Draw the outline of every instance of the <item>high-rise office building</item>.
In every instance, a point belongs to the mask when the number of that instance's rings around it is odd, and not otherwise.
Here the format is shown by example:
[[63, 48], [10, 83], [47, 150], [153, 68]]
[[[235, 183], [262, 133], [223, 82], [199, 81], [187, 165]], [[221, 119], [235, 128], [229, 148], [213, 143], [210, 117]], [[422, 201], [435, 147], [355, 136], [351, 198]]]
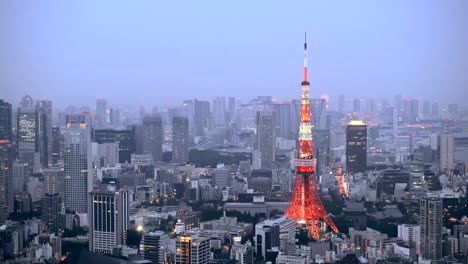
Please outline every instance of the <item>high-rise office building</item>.
[[13, 126], [12, 119], [12, 108], [11, 104], [5, 101], [0, 99], [0, 140], [7, 140], [11, 142], [13, 140], [12, 135], [12, 124]]
[[429, 120], [432, 119], [431, 108], [431, 102], [426, 100], [424, 101], [423, 102], [423, 110], [422, 115], [423, 113], [423, 117], [425, 120]]
[[151, 154], [155, 162], [162, 161], [162, 153], [163, 155], [162, 147], [164, 138], [164, 134], [162, 121], [161, 117], [157, 116], [146, 116], [143, 121], [143, 152], [147, 154]]
[[34, 155], [36, 151], [37, 137], [37, 114], [36, 110], [34, 106], [33, 99], [29, 96], [24, 96], [21, 101], [18, 109], [17, 116], [17, 158], [22, 162], [28, 163], [31, 169], [33, 167]]
[[41, 219], [42, 221], [50, 232], [57, 232], [61, 227], [60, 211], [61, 207], [61, 198], [58, 193], [46, 193], [44, 197], [41, 200]]
[[64, 147], [64, 138], [61, 132], [60, 127], [53, 127], [52, 132], [52, 164], [59, 164], [63, 165]]
[[9, 213], [13, 211], [13, 197], [14, 191], [13, 187], [12, 158], [12, 105], [2, 100], [0, 100], [0, 225], [8, 218]]
[[292, 111], [290, 110], [291, 104], [289, 103], [280, 103], [274, 105], [274, 109], [275, 131], [275, 136], [287, 139], [291, 139], [292, 137], [290, 113]]
[[449, 104], [448, 107], [448, 115], [449, 119], [456, 120], [458, 118], [459, 114], [458, 105], [456, 104]]
[[92, 180], [93, 174], [91, 144], [91, 134], [89, 124], [85, 120], [85, 115], [71, 115], [67, 117], [67, 128], [64, 135], [65, 142], [64, 143], [65, 152], [64, 161], [64, 199], [65, 209], [66, 209], [80, 213], [87, 213], [87, 194], [92, 188]]
[[412, 123], [416, 122], [419, 117], [419, 100], [415, 99], [406, 99], [402, 101], [403, 110], [402, 108], [403, 121], [406, 122]]
[[95, 115], [96, 127], [99, 128], [104, 128], [107, 123], [107, 112], [106, 114], [107, 106], [107, 100], [103, 98], [97, 98], [96, 101], [96, 110]]
[[143, 235], [140, 245], [140, 251], [144, 258], [145, 259], [150, 261], [153, 263], [166, 263], [167, 260], [166, 255], [167, 249], [169, 242], [169, 237], [164, 232], [160, 231], [156, 231]]
[[189, 160], [189, 130], [188, 119], [184, 117], [173, 117], [172, 132], [173, 141], [172, 144], [172, 161], [180, 163], [187, 163]]
[[210, 115], [211, 117], [210, 108], [210, 103], [206, 101], [195, 99], [194, 102], [194, 118], [195, 124], [196, 136], [205, 136], [207, 131], [210, 126]]
[[118, 128], [120, 125], [120, 109], [116, 108], [111, 108], [109, 112], [110, 112], [110, 125], [114, 128]]
[[129, 203], [128, 190], [123, 189], [119, 191], [109, 191], [107, 190], [93, 191], [89, 193], [89, 250], [95, 252], [100, 252], [110, 254], [114, 246], [125, 244], [126, 240], [126, 230], [128, 229], [129, 219], [129, 211], [128, 213]]
[[367, 149], [366, 145], [367, 139], [367, 126], [361, 121], [353, 120], [347, 125], [346, 132], [346, 168], [349, 173], [365, 172], [367, 165]]
[[329, 160], [330, 138], [330, 130], [328, 129], [315, 129], [313, 134], [314, 150], [315, 155], [317, 159], [317, 166], [316, 171], [320, 176], [322, 172], [322, 170], [329, 164]]
[[37, 132], [37, 139], [36, 150], [39, 154], [40, 163], [41, 163], [43, 167], [47, 167], [52, 164], [52, 109], [52, 102], [48, 100], [41, 100], [36, 103], [37, 121], [37, 126], [36, 124]]
[[442, 216], [443, 218], [442, 209], [442, 200], [439, 198], [425, 198], [420, 200], [420, 215], [419, 222], [420, 220], [421, 249], [422, 257], [428, 260], [437, 261], [442, 258]]
[[62, 199], [64, 196], [64, 170], [63, 166], [57, 165], [53, 166], [48, 167], [50, 168], [46, 168], [43, 170], [44, 182], [44, 191], [45, 193], [54, 194], [58, 194]]
[[7, 219], [9, 214], [13, 211], [13, 195], [12, 172], [12, 163], [11, 142], [8, 140], [0, 140], [0, 223], [2, 223]]
[[133, 126], [132, 129], [122, 130], [106, 129], [94, 130], [94, 141], [99, 144], [110, 143], [114, 143], [114, 142], [118, 144], [118, 151], [119, 163], [131, 162], [131, 154], [136, 152], [136, 136], [137, 126]]
[[439, 106], [440, 105], [436, 102], [433, 102], [431, 106], [431, 110], [432, 116], [435, 120], [436, 119], [440, 117]]
[[361, 113], [361, 100], [359, 98], [355, 98], [353, 101], [353, 112], [356, 113]]
[[231, 122], [235, 122], [236, 120], [236, 99], [233, 97], [229, 97], [228, 100], [228, 109], [229, 121]]
[[183, 107], [185, 111], [185, 115], [184, 116], [188, 119], [189, 131], [189, 137], [190, 141], [192, 141], [195, 134], [194, 109], [194, 105], [193, 100], [184, 100], [183, 103]]
[[27, 170], [28, 163], [14, 162], [12, 167], [13, 171], [12, 176], [13, 174], [13, 194], [21, 193], [25, 191], [26, 182]]
[[263, 111], [261, 112], [257, 112], [256, 125], [257, 123], [257, 141], [256, 143], [257, 147], [256, 149], [260, 151], [262, 160], [261, 163], [262, 168], [268, 169], [272, 169], [273, 163], [275, 159], [275, 122], [273, 113], [268, 111]]
[[214, 126], [217, 127], [224, 127], [226, 124], [226, 115], [225, 117], [226, 110], [225, 101], [225, 97], [215, 97], [213, 100], [213, 112]]
[[340, 95], [338, 98], [338, 112], [340, 113], [344, 113], [344, 108], [345, 104], [344, 95]]
[[439, 165], [441, 170], [450, 170], [454, 168], [454, 139], [453, 135], [449, 134], [440, 134], [438, 139], [439, 147]]
[[176, 264], [203, 263], [209, 263], [210, 257], [210, 239], [207, 237], [203, 237], [186, 235], [182, 235], [176, 239], [176, 249], [175, 262]]

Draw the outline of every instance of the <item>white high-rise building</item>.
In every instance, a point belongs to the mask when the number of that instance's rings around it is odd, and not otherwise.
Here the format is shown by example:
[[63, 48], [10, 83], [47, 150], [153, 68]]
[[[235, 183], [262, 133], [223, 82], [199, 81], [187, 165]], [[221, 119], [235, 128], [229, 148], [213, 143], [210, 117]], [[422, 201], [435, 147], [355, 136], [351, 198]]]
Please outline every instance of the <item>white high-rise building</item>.
[[92, 179], [93, 175], [91, 143], [91, 135], [89, 123], [87, 123], [84, 115], [73, 115], [67, 117], [67, 128], [64, 134], [65, 143], [64, 146], [65, 151], [64, 156], [64, 199], [65, 209], [71, 210], [77, 213], [86, 213], [88, 208], [87, 203], [87, 195], [92, 189]]
[[416, 246], [418, 253], [420, 249], [420, 242], [421, 228], [419, 225], [413, 224], [400, 224], [402, 225], [398, 225], [398, 238], [402, 239], [403, 241], [410, 242], [414, 242]]
[[101, 252], [107, 254], [112, 253], [112, 248], [118, 245], [126, 244], [126, 230], [128, 229], [129, 221], [129, 203], [128, 190], [123, 189], [117, 192], [104, 190], [105, 191], [94, 191], [89, 194], [90, 201], [89, 208], [89, 250], [95, 252]]
[[450, 170], [454, 168], [454, 140], [453, 135], [445, 134], [441, 134], [439, 137], [439, 147], [440, 169], [443, 170]]

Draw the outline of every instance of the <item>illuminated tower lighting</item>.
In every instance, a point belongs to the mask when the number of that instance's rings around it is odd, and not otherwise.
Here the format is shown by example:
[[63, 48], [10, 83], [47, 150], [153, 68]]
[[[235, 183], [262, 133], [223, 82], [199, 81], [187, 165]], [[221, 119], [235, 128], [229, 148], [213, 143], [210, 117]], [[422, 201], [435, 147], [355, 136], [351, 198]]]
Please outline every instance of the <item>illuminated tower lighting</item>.
[[305, 37], [304, 50], [304, 79], [301, 84], [302, 88], [301, 101], [301, 106], [299, 132], [299, 143], [298, 156], [295, 160], [296, 174], [296, 182], [291, 200], [285, 214], [288, 218], [293, 219], [299, 223], [306, 224], [312, 237], [317, 241], [320, 237], [320, 228], [322, 221], [329, 225], [336, 234], [338, 230], [326, 211], [317, 192], [317, 182], [315, 173], [316, 161], [313, 154], [312, 129], [310, 107], [310, 98], [309, 93], [310, 83], [308, 80], [307, 47], [307, 42]]

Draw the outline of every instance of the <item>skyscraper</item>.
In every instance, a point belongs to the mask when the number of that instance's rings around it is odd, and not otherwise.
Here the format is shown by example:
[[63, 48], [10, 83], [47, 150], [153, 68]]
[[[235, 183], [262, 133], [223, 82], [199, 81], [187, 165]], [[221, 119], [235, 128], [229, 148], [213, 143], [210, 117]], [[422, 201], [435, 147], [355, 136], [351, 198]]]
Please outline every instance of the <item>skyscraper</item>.
[[94, 141], [99, 144], [110, 143], [118, 143], [119, 157], [119, 163], [131, 162], [131, 154], [136, 152], [136, 138], [137, 126], [133, 126], [133, 129], [122, 130], [106, 129], [94, 130]]
[[275, 104], [274, 107], [275, 132], [275, 136], [287, 139], [291, 139], [292, 137], [290, 114], [291, 110], [290, 111], [291, 104], [287, 103], [281, 103], [279, 104]]
[[173, 140], [172, 145], [172, 161], [179, 163], [187, 163], [189, 160], [189, 130], [188, 119], [184, 117], [174, 117], [172, 127], [172, 136]]
[[107, 122], [106, 112], [107, 106], [107, 100], [103, 98], [96, 98], [96, 111], [95, 115], [96, 125], [97, 128], [104, 128]]
[[64, 168], [61, 166], [56, 165], [58, 166], [50, 166], [49, 168], [45, 168], [43, 171], [44, 181], [44, 191], [45, 193], [54, 194], [58, 194], [62, 199], [64, 195]]
[[64, 135], [65, 142], [64, 145], [65, 150], [64, 165], [64, 200], [65, 208], [78, 213], [87, 213], [87, 194], [92, 188], [92, 177], [93, 175], [91, 145], [91, 136], [89, 123], [85, 122], [86, 117], [83, 115], [71, 115], [67, 117], [67, 128]]
[[403, 114], [403, 121], [412, 123], [416, 122], [419, 117], [419, 101], [415, 99], [406, 99], [402, 101], [403, 103], [402, 116]]
[[438, 141], [439, 145], [439, 162], [440, 168], [443, 172], [445, 170], [450, 170], [454, 168], [454, 140], [453, 135], [449, 134], [440, 134], [439, 137]]
[[338, 98], [338, 112], [340, 113], [344, 113], [344, 95], [340, 95]]
[[7, 140], [12, 141], [12, 105], [5, 101], [0, 99], [0, 140]]
[[198, 136], [205, 136], [207, 131], [210, 126], [210, 103], [206, 101], [195, 99], [194, 102], [194, 112], [195, 128], [196, 132], [195, 135]]
[[359, 98], [355, 98], [353, 101], [353, 112], [359, 114], [361, 111], [361, 100]]
[[13, 211], [13, 194], [14, 190], [13, 186], [12, 169], [12, 108], [10, 104], [0, 99], [0, 225], [8, 218], [9, 213]]
[[213, 108], [214, 126], [217, 127], [224, 127], [226, 123], [226, 119], [225, 114], [226, 110], [225, 105], [225, 97], [215, 97], [213, 100]]
[[44, 197], [41, 200], [41, 218], [42, 222], [46, 225], [48, 230], [51, 232], [57, 232], [61, 228], [60, 217], [61, 199], [58, 193], [46, 193]]
[[314, 140], [314, 152], [317, 158], [317, 166], [316, 170], [319, 176], [322, 174], [322, 170], [329, 164], [329, 160], [330, 138], [330, 130], [328, 129], [315, 129], [313, 138]]
[[157, 116], [146, 116], [143, 121], [143, 152], [152, 155], [154, 162], [162, 161], [162, 153], [163, 155], [162, 147], [164, 138], [164, 134], [162, 121], [161, 117]]
[[236, 120], [236, 101], [234, 97], [229, 97], [228, 102], [228, 107], [229, 121], [231, 122], [235, 122]]
[[352, 120], [347, 126], [346, 131], [346, 168], [349, 173], [365, 172], [367, 165], [367, 149], [366, 145], [367, 137], [367, 126], [361, 121]]
[[261, 167], [267, 169], [272, 169], [273, 163], [275, 159], [275, 139], [276, 141], [275, 132], [275, 122], [274, 117], [272, 112], [266, 111], [257, 112], [256, 125], [257, 123], [257, 147], [256, 149], [260, 151], [261, 155]]
[[181, 235], [183, 236], [178, 237], [176, 241], [176, 247], [175, 264], [201, 263], [208, 263], [210, 259], [210, 240], [208, 237], [204, 237], [185, 235]]
[[13, 192], [12, 175], [12, 171], [11, 142], [8, 140], [0, 140], [0, 223], [3, 223], [8, 217], [9, 213], [13, 211]]
[[34, 158], [34, 154], [36, 150], [37, 138], [37, 115], [35, 107], [34, 109], [33, 99], [29, 96], [24, 96], [21, 101], [18, 109], [17, 118], [17, 156], [19, 160], [28, 164], [32, 169]]
[[128, 228], [129, 218], [128, 205], [128, 190], [124, 189], [116, 192], [104, 190], [98, 191], [92, 191], [89, 195], [90, 199], [89, 208], [89, 250], [95, 252], [100, 252], [110, 254], [115, 246], [124, 244], [126, 239], [126, 231]]
[[47, 167], [52, 164], [52, 106], [52, 102], [48, 100], [41, 100], [36, 103], [37, 121], [37, 139], [36, 150], [39, 154], [40, 161], [43, 167]]
[[421, 249], [422, 257], [429, 260], [436, 261], [440, 260], [442, 257], [442, 200], [439, 198], [425, 198], [420, 200], [420, 214], [419, 218], [421, 229], [420, 227], [421, 243]]
[[52, 134], [52, 164], [58, 164], [56, 163], [63, 165], [64, 145], [64, 138], [61, 132], [60, 127], [53, 127]]

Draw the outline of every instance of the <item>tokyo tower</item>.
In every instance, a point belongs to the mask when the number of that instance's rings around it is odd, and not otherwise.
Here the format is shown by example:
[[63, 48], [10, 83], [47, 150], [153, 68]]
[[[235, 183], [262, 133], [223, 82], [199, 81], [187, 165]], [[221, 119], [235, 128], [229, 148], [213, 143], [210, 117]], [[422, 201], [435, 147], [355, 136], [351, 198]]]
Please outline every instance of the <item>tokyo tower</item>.
[[286, 217], [294, 220], [301, 224], [307, 224], [310, 234], [315, 240], [319, 240], [322, 220], [331, 227], [334, 232], [338, 234], [338, 230], [326, 211], [317, 192], [317, 184], [315, 172], [316, 162], [313, 153], [313, 149], [312, 130], [310, 108], [310, 98], [309, 94], [310, 82], [308, 81], [307, 56], [307, 41], [305, 35], [304, 52], [304, 79], [301, 84], [302, 88], [301, 101], [301, 109], [299, 131], [299, 142], [298, 157], [294, 160], [296, 169], [296, 181], [291, 200], [289, 205], [285, 213]]

